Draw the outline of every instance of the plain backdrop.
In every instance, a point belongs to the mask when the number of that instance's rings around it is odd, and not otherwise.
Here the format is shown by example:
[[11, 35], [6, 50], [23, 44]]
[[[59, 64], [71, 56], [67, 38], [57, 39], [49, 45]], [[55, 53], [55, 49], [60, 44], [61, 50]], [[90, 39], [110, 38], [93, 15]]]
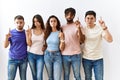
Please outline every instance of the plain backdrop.
[[[59, 19], [61, 22], [61, 24], [65, 24], [66, 22], [64, 16], [64, 10], [69, 7], [72, 7], [76, 9], [76, 16], [74, 20], [75, 20], [79, 17], [80, 22], [84, 25], [85, 25], [84, 18], [85, 12], [89, 10], [94, 10], [97, 14], [97, 20], [96, 22], [97, 24], [100, 17], [100, 16], [102, 17], [106, 24], [113, 37], [113, 42], [109, 44], [104, 39], [103, 42], [103, 46], [104, 64], [104, 80], [120, 80], [119, 77], [120, 77], [119, 72], [120, 74], [120, 62], [119, 64], [120, 58], [120, 23], [120, 19], [119, 0], [0, 0], [0, 80], [7, 80], [7, 71], [8, 53], [9, 47], [5, 49], [3, 46], [4, 38], [5, 38], [5, 34], [8, 32], [9, 28], [15, 28], [14, 23], [14, 17], [19, 14], [24, 16], [25, 20], [25, 24], [24, 28], [27, 29], [28, 24], [30, 27], [32, 24], [32, 18], [35, 14], [39, 14], [43, 17], [44, 21], [45, 24], [47, 19], [50, 15], [56, 15]], [[32, 80], [31, 73], [29, 66], [28, 65], [27, 74], [27, 80]], [[45, 68], [44, 69], [44, 80], [48, 80], [47, 75]], [[84, 80], [84, 73], [82, 68], [81, 67], [81, 72], [82, 80]], [[71, 70], [70, 79], [70, 80], [74, 80], [72, 71]], [[16, 79], [14, 80], [20, 80], [18, 75], [19, 71], [17, 71]]]

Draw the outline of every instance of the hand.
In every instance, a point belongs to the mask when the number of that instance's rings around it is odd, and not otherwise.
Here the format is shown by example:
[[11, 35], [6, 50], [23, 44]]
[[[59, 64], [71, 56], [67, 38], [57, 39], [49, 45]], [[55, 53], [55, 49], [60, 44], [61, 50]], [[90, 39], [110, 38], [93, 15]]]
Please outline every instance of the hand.
[[75, 22], [76, 26], [79, 27], [80, 27], [81, 24], [79, 20], [79, 16], [78, 18]]
[[11, 29], [9, 27], [9, 31], [7, 35], [6, 33], [6, 37], [7, 39], [11, 37], [11, 32], [10, 34]]
[[28, 24], [28, 29], [26, 30], [26, 34], [27, 36], [31, 35], [31, 30]]
[[106, 29], [107, 29], [107, 28], [104, 21], [103, 22], [102, 17], [100, 17], [99, 23], [103, 30]]
[[64, 34], [65, 33], [61, 32], [59, 34], [60, 41], [61, 39], [64, 40]]

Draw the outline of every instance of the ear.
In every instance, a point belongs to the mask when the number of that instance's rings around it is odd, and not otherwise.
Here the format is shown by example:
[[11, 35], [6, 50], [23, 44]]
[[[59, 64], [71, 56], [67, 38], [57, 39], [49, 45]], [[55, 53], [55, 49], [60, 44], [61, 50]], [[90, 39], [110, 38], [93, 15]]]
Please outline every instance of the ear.
[[25, 22], [22, 23], [25, 25]]
[[95, 21], [96, 23], [96, 19], [95, 17]]

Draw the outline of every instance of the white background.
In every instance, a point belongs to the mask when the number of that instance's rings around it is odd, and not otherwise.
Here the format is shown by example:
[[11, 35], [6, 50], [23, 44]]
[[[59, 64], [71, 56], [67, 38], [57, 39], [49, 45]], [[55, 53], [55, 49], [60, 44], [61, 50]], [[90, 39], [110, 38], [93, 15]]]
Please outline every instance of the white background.
[[[4, 49], [3, 47], [3, 43], [5, 36], [5, 35], [8, 31], [9, 28], [15, 28], [14, 25], [14, 17], [19, 14], [24, 16], [26, 24], [25, 25], [25, 29], [27, 28], [27, 24], [31, 26], [32, 22], [32, 18], [35, 14], [39, 14], [43, 17], [45, 24], [48, 17], [53, 14], [57, 16], [60, 20], [62, 25], [63, 24], [66, 23], [64, 16], [64, 10], [69, 7], [71, 7], [75, 8], [77, 13], [75, 19], [76, 20], [78, 16], [80, 20], [83, 25], [85, 25], [84, 20], [84, 16], [85, 12], [89, 10], [93, 10], [96, 11], [97, 15], [97, 21], [101, 15], [104, 21], [105, 21], [107, 26], [113, 37], [113, 40], [115, 40], [111, 43], [110, 44], [105, 41], [103, 41], [103, 46], [104, 64], [104, 80], [120, 80], [119, 78], [120, 76], [120, 65], [119, 60], [120, 62], [120, 55], [119, 57], [120, 51], [120, 30], [119, 32], [120, 26], [120, 15], [119, 4], [119, 0], [0, 0], [0, 80], [7, 80], [7, 67], [8, 53], [8, 49], [10, 48]], [[27, 80], [32, 80], [30, 70], [28, 65], [27, 76]], [[47, 80], [47, 75], [45, 69], [44, 70], [44, 80]], [[82, 80], [84, 80], [84, 77], [83, 68], [81, 72], [82, 74]], [[18, 72], [15, 80], [20, 80], [19, 77]], [[74, 80], [73, 77], [73, 73], [71, 73], [71, 79], [69, 80]]]

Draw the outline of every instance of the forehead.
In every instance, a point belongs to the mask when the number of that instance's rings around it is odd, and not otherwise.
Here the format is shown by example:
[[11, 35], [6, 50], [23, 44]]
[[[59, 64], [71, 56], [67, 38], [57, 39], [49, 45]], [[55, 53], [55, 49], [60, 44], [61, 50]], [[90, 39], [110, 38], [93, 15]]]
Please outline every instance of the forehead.
[[87, 15], [86, 18], [95, 18], [94, 15]]
[[38, 19], [36, 18], [34, 18], [34, 21], [38, 21]]
[[58, 20], [54, 17], [50, 18], [50, 21], [54, 20]]
[[73, 13], [71, 12], [69, 12], [64, 15], [73, 15]]
[[15, 19], [15, 22], [24, 22], [24, 20], [22, 19]]

